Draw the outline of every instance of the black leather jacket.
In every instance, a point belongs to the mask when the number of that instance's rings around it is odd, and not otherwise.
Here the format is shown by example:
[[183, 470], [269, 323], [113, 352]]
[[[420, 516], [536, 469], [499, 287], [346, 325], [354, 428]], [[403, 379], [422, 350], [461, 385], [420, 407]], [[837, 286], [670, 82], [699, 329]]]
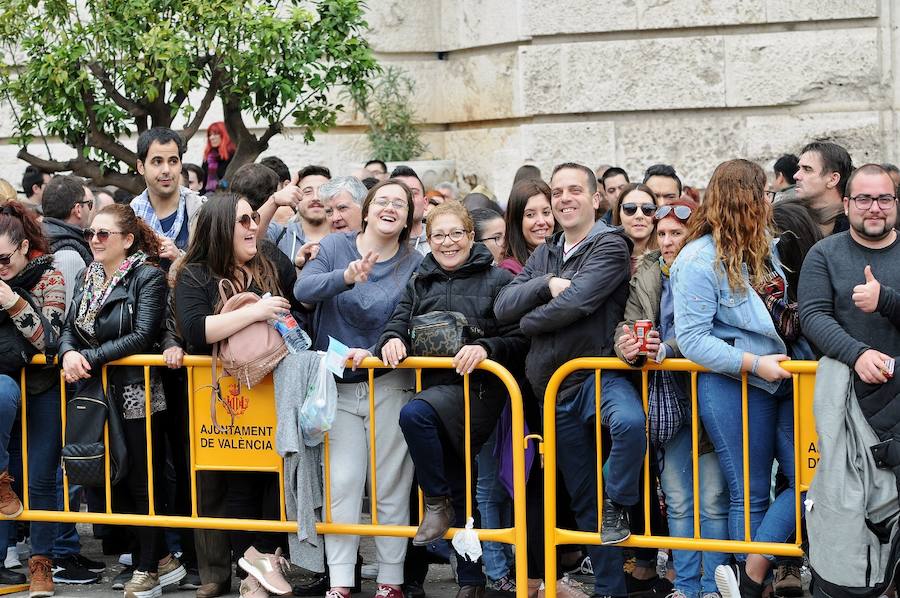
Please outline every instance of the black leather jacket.
[[[166, 292], [165, 273], [159, 268], [146, 264], [130, 271], [111, 292], [96, 318], [94, 338], [87, 338], [74, 322], [84, 297], [84, 277], [80, 276], [76, 284], [73, 301], [59, 342], [59, 356], [61, 362], [65, 353], [73, 350], [81, 353], [88, 362], [94, 375], [99, 375], [103, 364], [128, 356], [154, 351], [162, 331], [165, 312]], [[120, 367], [109, 369], [109, 381], [116, 385], [144, 383], [143, 367]]]

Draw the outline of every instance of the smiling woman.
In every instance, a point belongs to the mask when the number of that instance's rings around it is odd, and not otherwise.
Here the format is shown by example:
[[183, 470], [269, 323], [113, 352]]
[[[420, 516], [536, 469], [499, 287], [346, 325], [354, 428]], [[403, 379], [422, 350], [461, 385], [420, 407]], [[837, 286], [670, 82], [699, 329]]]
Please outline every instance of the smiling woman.
[[[413, 195], [408, 186], [395, 178], [377, 184], [369, 191], [362, 205], [362, 232], [333, 233], [322, 239], [317, 257], [305, 265], [294, 287], [295, 298], [313, 307], [313, 349], [327, 350], [330, 336], [353, 348], [347, 356], [357, 364], [370, 353], [365, 348], [375, 344], [401, 297], [405, 285], [423, 257], [408, 244], [414, 216]], [[359, 523], [368, 471], [367, 440], [371, 424], [368, 407], [360, 407], [359, 393], [365, 390], [367, 375], [354, 369], [337, 381], [337, 412], [330, 435], [331, 464], [341, 464], [331, 468], [332, 519], [337, 523]], [[374, 421], [382, 422], [377, 430], [375, 451], [378, 479], [392, 480], [391, 485], [378, 485], [378, 521], [383, 524], [408, 524], [408, 500], [412, 479], [412, 468], [402, 436], [396, 426], [400, 410], [409, 399], [414, 385], [411, 370], [383, 370], [376, 370]], [[354, 572], [359, 538], [355, 536], [326, 536], [326, 556], [330, 572], [331, 596], [347, 596], [354, 585]], [[403, 565], [407, 544], [406, 539], [378, 537], [375, 542], [378, 571], [379, 595], [396, 595], [403, 580]]]

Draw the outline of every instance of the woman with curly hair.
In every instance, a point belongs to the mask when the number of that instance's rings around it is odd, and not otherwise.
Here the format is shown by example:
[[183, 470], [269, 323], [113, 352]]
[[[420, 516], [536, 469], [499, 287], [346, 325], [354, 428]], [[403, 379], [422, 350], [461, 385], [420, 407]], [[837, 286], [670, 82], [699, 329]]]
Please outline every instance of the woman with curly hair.
[[[794, 502], [793, 396], [790, 375], [779, 363], [787, 359], [791, 345], [800, 339], [799, 318], [796, 308], [788, 299], [787, 278], [771, 239], [772, 215], [765, 193], [766, 175], [758, 165], [740, 158], [719, 164], [710, 180], [705, 200], [691, 220], [686, 243], [670, 271], [674, 289], [675, 333], [684, 356], [712, 371], [698, 377], [698, 400], [700, 416], [716, 451], [729, 491], [729, 534], [732, 540], [744, 540], [744, 491], [741, 375], [748, 375], [748, 445], [753, 447], [749, 476], [750, 539], [756, 542], [784, 542], [795, 531]], [[738, 564], [717, 566], [716, 583], [724, 598], [758, 598], [771, 563], [762, 555], [737, 555]], [[776, 458], [789, 483], [770, 505], [769, 493], [773, 462]]]

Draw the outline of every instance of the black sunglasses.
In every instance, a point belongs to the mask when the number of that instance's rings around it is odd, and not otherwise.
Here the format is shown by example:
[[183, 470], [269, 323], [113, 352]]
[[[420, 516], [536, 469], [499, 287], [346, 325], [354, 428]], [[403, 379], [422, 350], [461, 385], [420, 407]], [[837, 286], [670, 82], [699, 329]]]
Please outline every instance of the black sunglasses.
[[649, 203], [639, 205], [635, 203], [630, 202], [622, 204], [621, 208], [625, 215], [630, 216], [635, 216], [639, 206], [641, 210], [644, 216], [649, 217], [653, 215], [656, 209], [656, 205]]
[[684, 223], [691, 215], [693, 210], [690, 207], [682, 205], [675, 206], [666, 205], [657, 209], [654, 218], [658, 221], [666, 217], [673, 212], [676, 218]]
[[14, 251], [8, 254], [0, 255], [0, 266], [8, 266], [10, 263], [13, 255], [18, 252], [22, 245], [22, 242], [20, 242]]
[[95, 235], [96, 235], [98, 242], [104, 243], [108, 241], [110, 235], [118, 235], [127, 234], [120, 231], [110, 231], [105, 229], [95, 230], [91, 228], [83, 230], [83, 236], [86, 242], [91, 242]]
[[261, 215], [255, 211], [250, 214], [245, 214], [240, 217], [236, 222], [245, 228], [249, 230], [251, 226], [251, 221], [258, 225], [261, 219]]

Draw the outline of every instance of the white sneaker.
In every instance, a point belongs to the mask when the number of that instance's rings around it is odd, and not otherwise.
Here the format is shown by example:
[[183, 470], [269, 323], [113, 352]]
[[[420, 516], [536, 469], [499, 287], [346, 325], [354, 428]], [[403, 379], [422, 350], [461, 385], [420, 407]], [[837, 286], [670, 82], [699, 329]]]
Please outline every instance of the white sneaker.
[[18, 552], [16, 546], [9, 546], [7, 550], [4, 563], [5, 568], [12, 569], [22, 567], [22, 564], [19, 558]]

